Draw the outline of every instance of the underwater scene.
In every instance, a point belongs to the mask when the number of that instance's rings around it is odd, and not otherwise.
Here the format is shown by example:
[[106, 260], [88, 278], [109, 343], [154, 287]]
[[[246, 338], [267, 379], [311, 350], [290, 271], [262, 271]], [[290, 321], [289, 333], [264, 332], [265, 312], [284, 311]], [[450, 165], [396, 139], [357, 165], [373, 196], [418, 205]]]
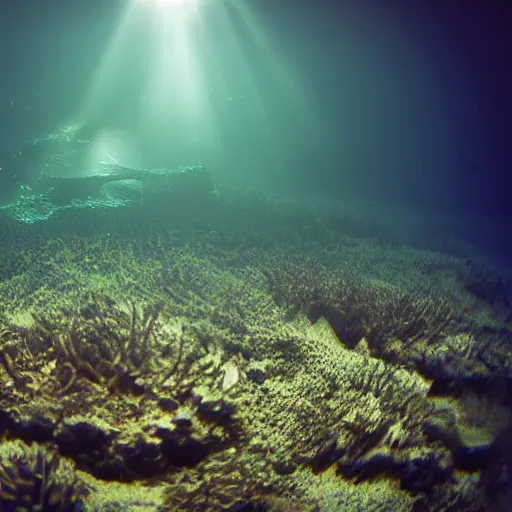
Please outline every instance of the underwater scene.
[[239, 0], [122, 0], [79, 2], [22, 0], [0, 9], [0, 52], [5, 72], [0, 95], [0, 512], [441, 512], [504, 512], [512, 510], [512, 252], [510, 191], [501, 179], [512, 161], [505, 128], [512, 110], [499, 56], [512, 48], [507, 33], [512, 10], [475, 3], [465, 11], [426, 2], [363, 2]]

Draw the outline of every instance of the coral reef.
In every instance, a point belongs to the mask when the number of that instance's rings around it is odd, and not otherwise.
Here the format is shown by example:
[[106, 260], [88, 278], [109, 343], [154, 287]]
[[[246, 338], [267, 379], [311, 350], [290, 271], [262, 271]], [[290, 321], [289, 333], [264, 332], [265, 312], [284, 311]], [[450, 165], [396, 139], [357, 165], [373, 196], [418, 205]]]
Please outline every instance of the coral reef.
[[[4, 437], [0, 448], [20, 451], [23, 464], [1, 464], [2, 496], [12, 501], [19, 485], [21, 500], [44, 487], [50, 502], [60, 506], [76, 496], [83, 510], [296, 510], [325, 512], [331, 510], [490, 510], [498, 501], [506, 503], [512, 457], [506, 443], [510, 427], [510, 401], [506, 392], [498, 398], [490, 382], [501, 382], [507, 388], [512, 368], [509, 327], [473, 321], [474, 292], [458, 286], [457, 259], [405, 249], [384, 240], [386, 234], [364, 220], [359, 235], [357, 218], [340, 219], [276, 207], [281, 222], [274, 222], [270, 211], [257, 218], [252, 209], [262, 205], [253, 198], [240, 213], [248, 218], [243, 230], [235, 225], [230, 208], [217, 204], [209, 213], [207, 230], [198, 213], [169, 231], [169, 218], [152, 217], [143, 209], [99, 216], [74, 213], [48, 221], [47, 232], [26, 230], [25, 246], [4, 254], [6, 269], [0, 284], [0, 423]], [[139, 229], [137, 214], [148, 215], [155, 230]], [[60, 484], [61, 466], [71, 477]]]
[[[170, 466], [183, 467], [195, 465], [210, 453], [230, 444], [240, 434], [235, 417], [236, 408], [222, 398], [223, 361], [213, 351], [197, 345], [192, 335], [185, 334], [183, 322], [178, 318], [168, 318], [164, 322], [162, 312], [151, 307], [140, 314], [135, 304], [118, 304], [106, 297], [95, 297], [94, 302], [74, 313], [56, 310], [44, 319], [34, 319], [33, 328], [4, 332], [3, 367], [11, 382], [4, 393], [4, 411], [8, 416], [8, 430], [54, 442], [63, 454], [73, 458], [79, 466], [102, 478], [134, 478], [162, 472]], [[194, 389], [200, 382], [206, 391], [200, 394]], [[218, 391], [218, 397], [211, 391], [207, 396], [209, 384]]]
[[357, 279], [346, 272], [328, 268], [320, 264], [299, 264], [285, 260], [272, 266], [272, 271], [267, 272], [270, 287], [277, 300], [304, 312], [313, 322], [323, 316], [328, 320], [338, 336], [349, 348], [353, 348], [363, 337], [373, 353], [393, 362], [404, 364], [414, 358], [415, 353], [442, 340], [442, 336], [453, 331], [454, 312], [449, 303], [441, 297], [423, 296], [417, 293], [407, 292], [394, 285], [376, 280], [365, 280]]
[[0, 510], [4, 512], [35, 511], [52, 512], [78, 512], [83, 510], [84, 500], [89, 496], [89, 490], [82, 480], [75, 474], [74, 469], [70, 462], [60, 458], [56, 452], [34, 444], [30, 447], [19, 441], [10, 441], [0, 445]]

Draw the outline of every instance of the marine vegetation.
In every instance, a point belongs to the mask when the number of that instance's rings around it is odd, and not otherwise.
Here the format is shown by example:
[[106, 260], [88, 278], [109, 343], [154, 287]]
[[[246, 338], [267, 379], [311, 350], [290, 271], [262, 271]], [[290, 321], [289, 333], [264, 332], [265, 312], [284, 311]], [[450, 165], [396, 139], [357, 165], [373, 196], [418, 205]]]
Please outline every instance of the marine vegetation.
[[56, 451], [48, 449], [35, 443], [31, 447], [19, 441], [11, 441], [0, 445], [0, 511], [5, 512], [79, 512], [84, 510], [84, 502], [90, 493], [88, 488], [75, 473], [73, 465], [68, 461], [59, 457]]
[[[339, 511], [392, 509], [398, 512], [453, 510], [480, 512], [506, 501], [512, 465], [507, 439], [511, 426], [511, 403], [506, 391], [497, 398], [498, 381], [506, 390], [512, 370], [509, 326], [474, 320], [473, 313], [482, 301], [463, 285], [466, 266], [453, 256], [433, 254], [385, 241], [385, 232], [363, 221], [359, 235], [357, 218], [339, 219], [280, 204], [263, 210], [261, 201], [236, 195], [224, 203], [216, 196], [203, 211], [197, 203], [190, 205], [196, 215], [179, 225], [139, 207], [123, 212], [70, 211], [47, 221], [45, 233], [24, 226], [23, 237], [13, 239], [13, 250], [4, 253], [8, 270], [0, 284], [0, 426], [4, 437], [0, 449], [21, 452], [13, 465], [9, 453], [2, 459], [2, 497], [11, 503], [48, 489], [48, 502], [94, 511], [145, 508], [162, 511], [201, 510], [206, 512], [258, 510]], [[68, 466], [73, 494], [55, 476]], [[133, 497], [122, 491], [109, 497], [111, 489], [133, 490]], [[68, 496], [77, 496], [81, 505], [70, 505]], [[87, 488], [76, 475], [87, 475]], [[91, 485], [90, 497], [81, 494]]]
[[[9, 411], [8, 432], [19, 432], [55, 443], [62, 454], [73, 458], [79, 466], [106, 479], [135, 478], [161, 473], [170, 467], [194, 466], [209, 454], [228, 446], [241, 434], [234, 416], [237, 409], [221, 396], [222, 362], [213, 351], [199, 345], [192, 332], [186, 333], [186, 320], [169, 317], [159, 308], [116, 302], [108, 297], [97, 296], [75, 312], [54, 310], [43, 318], [34, 319], [32, 328], [5, 331], [2, 352], [3, 369], [10, 378], [9, 388], [4, 393], [5, 411]], [[193, 390], [199, 383], [219, 388], [217, 395]], [[22, 395], [27, 401], [23, 409], [16, 405]]]

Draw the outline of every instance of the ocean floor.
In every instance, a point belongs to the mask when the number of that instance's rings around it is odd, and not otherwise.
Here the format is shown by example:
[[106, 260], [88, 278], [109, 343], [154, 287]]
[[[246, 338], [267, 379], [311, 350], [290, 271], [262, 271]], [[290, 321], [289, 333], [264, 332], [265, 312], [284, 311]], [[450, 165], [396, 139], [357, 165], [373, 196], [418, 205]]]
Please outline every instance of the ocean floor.
[[222, 190], [193, 201], [166, 203], [166, 199], [116, 208], [70, 208], [34, 225], [21, 223], [6, 215], [0, 219], [0, 428], [0, 510], [89, 511], [462, 511], [509, 510], [512, 505], [511, 395], [512, 323], [510, 276], [470, 246], [429, 235], [395, 232], [364, 213], [268, 198], [251, 191]]

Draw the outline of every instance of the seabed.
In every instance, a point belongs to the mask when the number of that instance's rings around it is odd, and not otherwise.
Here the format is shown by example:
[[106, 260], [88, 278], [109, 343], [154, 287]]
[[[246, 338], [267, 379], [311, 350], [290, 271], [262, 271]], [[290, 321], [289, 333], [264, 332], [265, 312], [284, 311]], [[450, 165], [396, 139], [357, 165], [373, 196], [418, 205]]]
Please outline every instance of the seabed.
[[470, 247], [449, 248], [440, 240], [397, 235], [363, 214], [267, 198], [250, 190], [213, 190], [206, 170], [186, 169], [168, 179], [163, 171], [144, 176], [158, 181], [122, 201], [118, 198], [68, 200], [73, 189], [55, 180], [50, 196], [36, 192], [0, 212], [0, 424], [0, 511], [374, 511], [509, 510], [512, 454], [507, 441], [511, 430], [509, 377], [512, 366], [512, 315], [502, 279], [493, 265], [472, 254]]

